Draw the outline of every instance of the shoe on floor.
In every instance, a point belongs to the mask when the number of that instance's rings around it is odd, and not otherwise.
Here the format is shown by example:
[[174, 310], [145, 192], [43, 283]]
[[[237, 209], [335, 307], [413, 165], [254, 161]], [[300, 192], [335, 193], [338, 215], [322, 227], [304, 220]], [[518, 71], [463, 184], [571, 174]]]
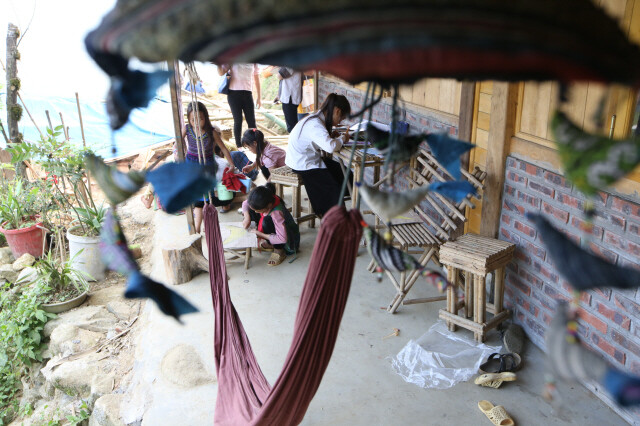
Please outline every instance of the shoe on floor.
[[523, 328], [517, 324], [511, 323], [507, 328], [503, 336], [503, 341], [506, 352], [511, 353], [516, 353], [521, 354], [523, 349], [525, 334]]

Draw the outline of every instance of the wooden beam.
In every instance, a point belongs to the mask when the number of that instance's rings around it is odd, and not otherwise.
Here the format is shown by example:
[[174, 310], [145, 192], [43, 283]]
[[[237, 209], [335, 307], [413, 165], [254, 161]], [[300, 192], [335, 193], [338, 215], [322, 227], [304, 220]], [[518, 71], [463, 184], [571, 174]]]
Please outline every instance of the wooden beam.
[[[469, 142], [471, 141], [472, 133], [474, 107], [475, 99], [475, 82], [464, 81], [461, 85], [460, 108], [458, 130], [458, 139]], [[470, 150], [461, 156], [461, 165], [464, 170], [469, 170]]]
[[[181, 99], [179, 99], [180, 89], [179, 85], [180, 77], [177, 61], [167, 61], [168, 68], [171, 73], [169, 82], [175, 135], [178, 160], [180, 162], [185, 162], [185, 157], [183, 139], [182, 134], [183, 116], [180, 110], [181, 104]], [[196, 234], [192, 206], [187, 206], [185, 210], [190, 234]]]
[[486, 167], [487, 174], [482, 202], [482, 216], [480, 234], [487, 237], [496, 238], [498, 234], [500, 220], [501, 204], [504, 182], [506, 157], [509, 151], [509, 143], [511, 138], [515, 133], [515, 120], [516, 116], [518, 87], [517, 83], [494, 82], [491, 103], [490, 126], [488, 140]]

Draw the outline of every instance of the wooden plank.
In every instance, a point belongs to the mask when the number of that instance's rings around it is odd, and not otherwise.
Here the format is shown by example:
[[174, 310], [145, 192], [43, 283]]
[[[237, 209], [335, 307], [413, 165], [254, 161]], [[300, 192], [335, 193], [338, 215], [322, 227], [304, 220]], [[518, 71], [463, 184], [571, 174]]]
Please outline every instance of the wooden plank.
[[[460, 90], [459, 103], [458, 108], [459, 112], [458, 139], [471, 142], [474, 114], [475, 97], [476, 85], [474, 82], [468, 82], [466, 81], [459, 85]], [[469, 170], [470, 153], [468, 150], [461, 158], [461, 167], [466, 170]]]
[[500, 219], [502, 194], [504, 185], [505, 165], [511, 137], [515, 134], [515, 119], [517, 107], [517, 100], [518, 88], [516, 83], [494, 83], [492, 99], [491, 120], [488, 145], [488, 153], [486, 169], [487, 173], [482, 203], [483, 219], [480, 233], [485, 236], [496, 238], [498, 233]]
[[[440, 90], [441, 80], [439, 79], [429, 78], [425, 80], [424, 85], [425, 96], [423, 105], [428, 108], [436, 110], [440, 110]], [[415, 91], [414, 94], [415, 97]]]
[[480, 92], [485, 93], [491, 95], [493, 91], [493, 82], [491, 81], [483, 81], [479, 83], [479, 86]]
[[437, 296], [433, 297], [423, 298], [408, 299], [404, 300], [402, 304], [405, 305], [417, 304], [434, 302], [447, 300], [447, 296], [445, 295], [443, 296]]
[[491, 111], [491, 101], [492, 95], [487, 94], [481, 92], [479, 98], [479, 106], [478, 111], [481, 112], [490, 113]]

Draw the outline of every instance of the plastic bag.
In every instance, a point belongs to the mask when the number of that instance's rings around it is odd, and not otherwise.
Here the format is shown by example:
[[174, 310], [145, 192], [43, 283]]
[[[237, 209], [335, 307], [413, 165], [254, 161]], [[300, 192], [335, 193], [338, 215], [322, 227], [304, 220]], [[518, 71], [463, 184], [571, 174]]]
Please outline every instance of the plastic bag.
[[500, 351], [501, 347], [489, 346], [466, 337], [459, 333], [453, 333], [449, 331], [444, 321], [438, 321], [422, 336], [416, 341], [410, 340], [392, 361], [393, 368], [404, 380], [424, 388], [447, 389], [462, 381], [466, 381], [478, 373], [478, 369], [482, 362], [492, 353]]

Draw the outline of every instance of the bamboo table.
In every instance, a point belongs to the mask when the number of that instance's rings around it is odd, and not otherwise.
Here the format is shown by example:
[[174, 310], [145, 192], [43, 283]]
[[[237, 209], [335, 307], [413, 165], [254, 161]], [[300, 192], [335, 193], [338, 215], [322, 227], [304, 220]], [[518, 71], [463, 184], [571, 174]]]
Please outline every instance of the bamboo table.
[[[341, 149], [333, 154], [342, 165], [347, 169], [353, 168], [355, 180], [359, 179], [360, 177], [363, 165], [362, 161], [364, 153], [362, 148], [357, 148], [350, 166], [347, 166], [351, 157], [352, 146], [343, 146]], [[376, 184], [380, 179], [380, 169], [384, 164], [384, 158], [376, 155], [367, 153], [364, 164], [364, 168], [373, 167], [373, 183]], [[355, 209], [358, 204], [359, 195], [357, 185], [354, 185], [351, 196], [352, 206]]]
[[[511, 261], [516, 245], [504, 241], [472, 234], [466, 234], [453, 241], [449, 241], [440, 246], [439, 261], [448, 268], [448, 276], [451, 286], [447, 288], [447, 309], [439, 310], [439, 317], [445, 320], [450, 330], [455, 331], [457, 325], [474, 332], [474, 336], [477, 341], [483, 342], [487, 331], [495, 327], [508, 318], [511, 313], [503, 308], [505, 266]], [[485, 288], [486, 277], [489, 272], [494, 272], [494, 304], [486, 303]], [[457, 291], [460, 271], [464, 271], [464, 301], [458, 301]], [[493, 318], [486, 321], [486, 311], [494, 314]], [[461, 315], [457, 314], [464, 306], [464, 310]], [[469, 319], [473, 313], [473, 320]]]

